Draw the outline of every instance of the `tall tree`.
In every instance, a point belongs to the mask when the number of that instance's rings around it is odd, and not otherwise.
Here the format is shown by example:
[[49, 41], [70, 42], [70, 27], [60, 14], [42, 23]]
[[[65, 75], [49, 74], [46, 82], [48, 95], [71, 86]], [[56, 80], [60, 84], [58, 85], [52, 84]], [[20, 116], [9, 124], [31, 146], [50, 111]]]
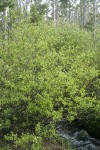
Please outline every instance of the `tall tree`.
[[87, 0], [80, 0], [80, 23], [81, 27], [85, 27], [87, 23]]
[[42, 0], [36, 0], [33, 2], [35, 3], [31, 5], [30, 16], [31, 16], [31, 20], [33, 23], [37, 23], [43, 19], [46, 11], [47, 6], [46, 3], [42, 3]]

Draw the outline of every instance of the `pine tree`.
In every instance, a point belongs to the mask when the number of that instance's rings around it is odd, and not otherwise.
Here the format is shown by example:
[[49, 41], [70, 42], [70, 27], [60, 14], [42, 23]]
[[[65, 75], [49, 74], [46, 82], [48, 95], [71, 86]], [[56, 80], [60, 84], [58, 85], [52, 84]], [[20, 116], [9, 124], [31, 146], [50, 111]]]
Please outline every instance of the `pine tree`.
[[47, 5], [44, 3], [43, 5], [41, 0], [36, 1], [38, 0], [35, 0], [33, 6], [32, 4], [30, 12], [31, 18], [30, 16], [31, 22], [36, 23], [37, 23], [43, 19], [46, 11]]

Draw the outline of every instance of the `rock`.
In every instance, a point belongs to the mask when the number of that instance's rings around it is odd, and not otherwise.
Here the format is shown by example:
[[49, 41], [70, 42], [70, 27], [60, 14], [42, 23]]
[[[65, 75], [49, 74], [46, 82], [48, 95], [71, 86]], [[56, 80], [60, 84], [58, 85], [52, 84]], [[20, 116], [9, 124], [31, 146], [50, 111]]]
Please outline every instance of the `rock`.
[[63, 134], [59, 134], [59, 136], [60, 136], [64, 139], [69, 140], [70, 139], [69, 135], [65, 134], [67, 135]]
[[92, 143], [87, 145], [86, 144], [86, 148], [88, 148], [88, 150], [96, 150], [98, 148], [93, 144]]
[[98, 146], [100, 146], [100, 140], [94, 139], [93, 143]]
[[61, 127], [56, 130], [58, 130], [58, 134], [61, 138], [62, 137], [63, 140], [67, 141], [67, 140], [71, 142], [71, 145], [74, 149], [76, 146], [76, 150], [100, 150], [100, 140], [90, 136], [84, 129], [82, 130], [75, 128], [69, 128], [69, 129], [67, 128], [69, 127], [65, 128], [63, 126], [59, 126]]
[[76, 150], [88, 150], [88, 149], [84, 147], [80, 147]]
[[100, 146], [98, 146], [96, 150], [100, 150]]
[[90, 142], [91, 141], [94, 141], [95, 139], [96, 138], [89, 137]]
[[81, 132], [77, 131], [72, 135], [76, 138], [77, 138], [77, 135]]
[[77, 140], [73, 137], [72, 136], [70, 140], [73, 142], [71, 143], [73, 143]]
[[77, 147], [81, 146], [81, 143], [78, 141], [76, 141], [72, 144], [76, 145], [74, 146]]
[[87, 141], [89, 139], [89, 135], [88, 134], [85, 130], [81, 130], [77, 135], [77, 137], [76, 137], [79, 141], [84, 140], [82, 141]]
[[90, 144], [92, 143], [88, 140], [89, 141], [80, 141], [82, 147], [84, 147], [89, 144]]

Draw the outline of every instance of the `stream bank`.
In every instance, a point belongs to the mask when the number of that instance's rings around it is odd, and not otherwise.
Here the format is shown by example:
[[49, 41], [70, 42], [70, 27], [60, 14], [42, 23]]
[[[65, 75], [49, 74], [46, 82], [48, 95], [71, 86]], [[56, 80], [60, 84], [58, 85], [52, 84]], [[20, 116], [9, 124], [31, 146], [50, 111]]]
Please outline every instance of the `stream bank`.
[[98, 139], [89, 135], [89, 134], [86, 130], [79, 128], [78, 128], [74, 126], [69, 125], [66, 121], [62, 121], [62, 122], [57, 123], [56, 128], [58, 135], [63, 138], [64, 141], [69, 141], [71, 142], [71, 146], [74, 148], [76, 148], [76, 150], [100, 150], [100, 139]]

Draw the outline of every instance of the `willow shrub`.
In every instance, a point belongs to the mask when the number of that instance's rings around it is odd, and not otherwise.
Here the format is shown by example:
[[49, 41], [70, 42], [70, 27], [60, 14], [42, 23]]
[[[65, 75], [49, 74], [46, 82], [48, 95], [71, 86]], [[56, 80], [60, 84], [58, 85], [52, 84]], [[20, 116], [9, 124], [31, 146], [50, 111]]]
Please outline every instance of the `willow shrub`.
[[3, 44], [0, 48], [0, 105], [0, 130], [2, 137], [20, 147], [24, 149], [30, 149], [30, 147], [34, 149], [42, 149], [42, 138], [52, 139], [55, 135], [53, 123], [62, 118], [63, 115], [66, 111], [66, 118], [70, 121], [77, 119], [91, 129], [96, 132], [100, 127], [98, 123], [100, 119], [100, 100], [99, 93], [100, 89], [99, 86], [100, 80], [98, 58], [97, 51], [92, 38], [91, 34], [79, 29], [73, 25], [72, 26], [68, 25], [58, 26], [56, 29], [53, 25], [43, 24], [37, 26], [33, 26], [33, 24], [26, 23], [25, 25], [22, 21], [17, 27], [13, 27], [9, 35], [6, 35], [6, 41], [3, 40]]

